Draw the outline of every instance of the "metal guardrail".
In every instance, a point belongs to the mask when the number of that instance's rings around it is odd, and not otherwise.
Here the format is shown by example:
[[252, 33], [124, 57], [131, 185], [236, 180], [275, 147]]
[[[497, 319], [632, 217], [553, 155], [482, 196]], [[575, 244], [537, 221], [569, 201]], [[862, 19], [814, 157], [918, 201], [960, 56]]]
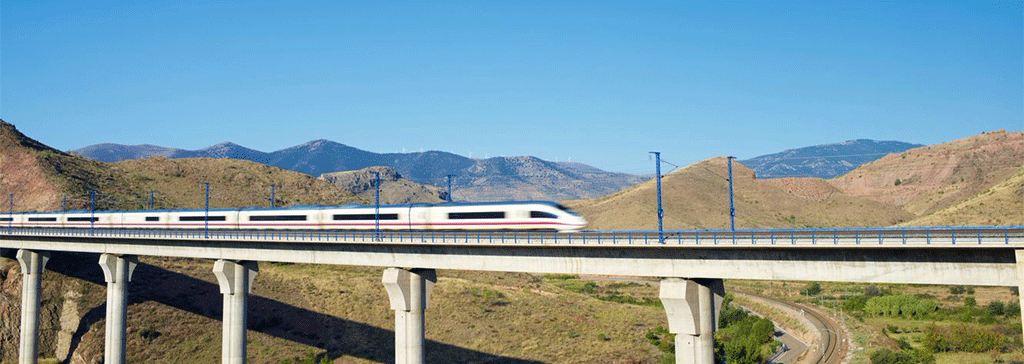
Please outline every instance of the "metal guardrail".
[[0, 236], [15, 236], [141, 239], [231, 241], [250, 242], [363, 243], [396, 243], [507, 245], [672, 245], [678, 246], [707, 245], [766, 246], [781, 245], [819, 246], [916, 245], [1024, 245], [1024, 226], [1008, 226], [1004, 227], [950, 227], [882, 228], [792, 229], [702, 230], [672, 230], [664, 232], [664, 243], [660, 242], [658, 231], [589, 231], [568, 233], [523, 231], [380, 231], [272, 230], [217, 230], [115, 229], [21, 228], [0, 228]]

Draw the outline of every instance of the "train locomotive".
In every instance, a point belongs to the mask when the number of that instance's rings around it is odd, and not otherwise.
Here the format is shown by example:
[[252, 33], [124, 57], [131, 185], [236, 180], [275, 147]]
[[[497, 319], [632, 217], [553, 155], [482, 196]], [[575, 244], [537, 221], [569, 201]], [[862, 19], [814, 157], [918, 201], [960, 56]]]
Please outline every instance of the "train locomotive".
[[31, 212], [0, 214], [0, 224], [14, 227], [37, 228], [99, 228], [122, 229], [222, 229], [255, 230], [270, 229], [293, 230], [371, 230], [375, 229], [416, 231], [425, 230], [539, 230], [569, 232], [582, 230], [588, 223], [581, 215], [562, 205], [551, 201], [523, 201], [513, 202], [470, 203], [466, 202], [430, 204], [379, 205], [297, 206], [282, 208], [253, 208], [189, 210], [89, 211]]

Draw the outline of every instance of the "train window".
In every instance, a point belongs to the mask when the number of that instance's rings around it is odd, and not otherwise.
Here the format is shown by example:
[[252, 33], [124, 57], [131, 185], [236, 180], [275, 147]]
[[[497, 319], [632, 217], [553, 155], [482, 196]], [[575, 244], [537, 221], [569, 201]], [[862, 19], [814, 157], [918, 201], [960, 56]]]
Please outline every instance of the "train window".
[[68, 217], [67, 220], [69, 222], [95, 222], [99, 221], [99, 217]]
[[553, 214], [547, 212], [537, 211], [531, 211], [530, 213], [530, 217], [533, 218], [557, 218], [557, 216]]
[[[375, 214], [333, 214], [333, 220], [338, 221], [368, 220], [376, 220]], [[398, 214], [390, 213], [392, 214], [379, 214], [379, 220], [398, 220]]]
[[198, 221], [202, 222], [203, 221], [226, 221], [226, 216], [208, 216], [208, 220], [206, 216], [181, 216], [178, 221], [189, 222]]
[[500, 219], [505, 218], [505, 212], [455, 212], [447, 214], [449, 219]]
[[248, 221], [307, 221], [307, 215], [259, 215], [257, 216], [250, 216]]
[[58, 218], [54, 217], [31, 217], [27, 219], [29, 220], [27, 221], [34, 222], [56, 222]]
[[574, 216], [579, 216], [579, 214], [573, 210], [563, 205], [559, 204], [555, 205], [558, 209], [570, 214]]
[[159, 221], [159, 217], [155, 216], [147, 216], [145, 219], [145, 221], [150, 222], [157, 222]]
[[0, 218], [0, 222], [12, 222], [13, 220], [13, 218], [7, 217], [3, 217], [5, 218]]

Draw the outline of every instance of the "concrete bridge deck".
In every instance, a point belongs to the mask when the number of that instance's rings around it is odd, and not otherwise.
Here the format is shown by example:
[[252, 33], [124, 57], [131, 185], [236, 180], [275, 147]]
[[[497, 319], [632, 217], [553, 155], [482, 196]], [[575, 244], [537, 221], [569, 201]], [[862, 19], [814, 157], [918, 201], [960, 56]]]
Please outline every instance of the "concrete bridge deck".
[[427, 307], [437, 269], [662, 277], [660, 296], [668, 317], [669, 331], [676, 335], [677, 363], [713, 363], [713, 334], [723, 291], [722, 279], [833, 281], [854, 282], [1008, 286], [1021, 286], [1024, 268], [1024, 230], [1020, 227], [988, 228], [826, 229], [794, 230], [667, 231], [663, 241], [657, 232], [591, 232], [569, 233], [512, 232], [386, 232], [189, 230], [0, 229], [0, 249], [17, 249], [24, 276], [21, 364], [34, 363], [36, 322], [39, 284], [49, 251], [98, 253], [108, 284], [108, 304], [107, 363], [124, 363], [124, 332], [125, 286], [131, 279], [135, 256], [168, 256], [216, 260], [214, 270], [224, 296], [224, 363], [245, 363], [246, 296], [254, 283], [260, 261], [323, 264], [376, 266], [385, 268], [382, 280], [389, 294], [391, 307], [396, 313], [396, 364], [420, 364], [423, 359], [423, 312]]

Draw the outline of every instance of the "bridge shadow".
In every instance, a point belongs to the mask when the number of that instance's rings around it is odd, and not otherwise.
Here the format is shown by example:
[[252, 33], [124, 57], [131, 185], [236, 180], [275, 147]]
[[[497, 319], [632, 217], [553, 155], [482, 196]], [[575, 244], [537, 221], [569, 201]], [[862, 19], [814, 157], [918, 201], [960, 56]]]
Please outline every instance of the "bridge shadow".
[[[333, 359], [349, 356], [390, 364], [394, 364], [394, 331], [332, 316], [257, 295], [250, 295], [248, 305], [248, 329], [282, 339], [314, 347], [326, 352], [327, 357]], [[217, 284], [148, 264], [139, 264], [129, 285], [128, 305], [152, 301], [220, 322], [223, 315], [222, 297]], [[424, 349], [427, 363], [491, 363], [514, 364], [545, 364], [544, 362], [500, 356], [443, 343], [427, 340]], [[96, 254], [54, 252], [46, 268], [57, 273], [99, 285], [105, 290], [106, 284]], [[72, 340], [71, 352], [75, 351], [91, 326], [105, 317], [106, 303], [89, 310], [82, 318]]]

